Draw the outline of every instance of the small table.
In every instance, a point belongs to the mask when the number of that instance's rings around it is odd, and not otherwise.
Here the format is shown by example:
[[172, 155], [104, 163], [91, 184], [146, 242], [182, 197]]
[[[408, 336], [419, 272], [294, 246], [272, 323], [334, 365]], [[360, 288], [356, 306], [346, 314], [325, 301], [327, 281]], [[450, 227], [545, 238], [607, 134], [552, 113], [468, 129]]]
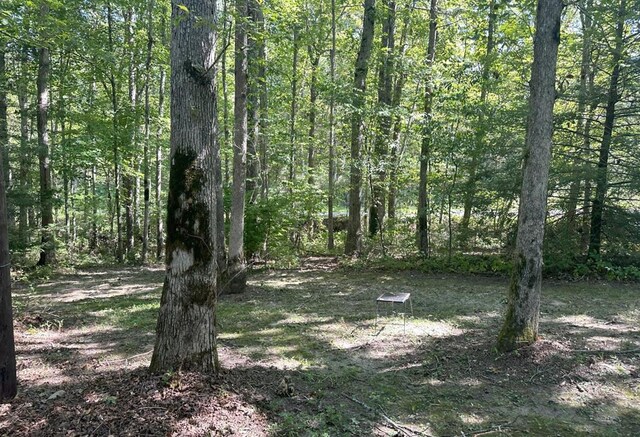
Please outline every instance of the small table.
[[403, 332], [406, 332], [406, 304], [408, 300], [410, 306], [411, 316], [413, 316], [413, 311], [411, 297], [411, 293], [399, 293], [395, 294], [389, 293], [384, 293], [376, 299], [376, 316], [375, 327], [377, 327], [378, 320], [379, 316], [379, 303], [389, 303], [393, 306], [395, 303], [399, 303], [403, 304], [404, 309], [403, 316]]

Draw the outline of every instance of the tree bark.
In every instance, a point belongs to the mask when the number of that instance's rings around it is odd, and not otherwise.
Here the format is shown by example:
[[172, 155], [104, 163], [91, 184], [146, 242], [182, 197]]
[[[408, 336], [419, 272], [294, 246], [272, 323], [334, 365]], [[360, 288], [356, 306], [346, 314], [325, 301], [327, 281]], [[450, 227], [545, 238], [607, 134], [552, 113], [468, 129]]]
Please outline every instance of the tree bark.
[[[431, 128], [431, 118], [433, 95], [433, 89], [430, 77], [426, 82], [424, 94], [424, 118], [423, 122], [419, 173], [418, 208], [417, 216], [418, 220], [418, 249], [423, 255], [428, 256], [429, 252], [429, 234], [428, 219], [429, 213], [427, 181], [432, 142], [433, 142]], [[429, 74], [431, 74], [431, 69], [435, 60], [435, 47], [437, 35], [437, 0], [431, 0], [430, 7], [430, 17], [429, 38], [427, 54], [427, 64], [429, 67]]]
[[248, 117], [247, 109], [248, 71], [248, 38], [247, 31], [248, 15], [247, 0], [236, 0], [235, 60], [234, 128], [233, 171], [231, 222], [229, 238], [229, 246], [228, 285], [227, 290], [231, 293], [239, 293], [244, 292], [246, 285], [246, 266], [244, 256], [244, 219], [245, 203]]
[[364, 131], [363, 114], [365, 103], [366, 79], [374, 34], [375, 10], [375, 0], [365, 0], [362, 32], [359, 50], [355, 65], [351, 126], [350, 182], [349, 189], [349, 215], [347, 233], [345, 244], [345, 255], [358, 255], [362, 248], [361, 211], [360, 193], [362, 186], [362, 171], [361, 152], [364, 141]]
[[508, 297], [507, 311], [498, 339], [497, 348], [502, 351], [508, 351], [536, 342], [538, 335], [538, 331], [541, 285], [544, 228], [547, 208], [547, 191], [553, 131], [553, 109], [555, 101], [555, 81], [558, 50], [560, 39], [560, 25], [561, 15], [564, 5], [562, 0], [539, 0], [537, 7], [534, 52], [530, 85], [529, 112], [524, 164], [513, 272]]
[[172, 7], [171, 75], [171, 159], [168, 207], [166, 274], [158, 319], [156, 341], [150, 367], [153, 372], [169, 371], [178, 369], [217, 373], [219, 367], [217, 358], [215, 309], [218, 286], [218, 227], [223, 225], [219, 221], [219, 190], [220, 158], [217, 137], [215, 78], [216, 34], [213, 26], [203, 26], [201, 22], [216, 23], [216, 2], [212, 0], [173, 0]]
[[607, 104], [605, 116], [603, 136], [600, 148], [596, 179], [595, 195], [592, 204], [590, 227], [589, 255], [595, 258], [600, 256], [604, 206], [608, 187], [608, 161], [616, 115], [615, 108], [620, 96], [618, 91], [624, 40], [624, 29], [626, 13], [626, 0], [620, 0], [616, 33], [616, 43], [613, 52], [613, 69], [610, 78], [609, 88], [607, 96]]
[[[39, 52], [37, 86], [38, 100], [37, 119], [40, 190], [41, 225], [42, 229], [40, 257], [37, 266], [43, 266], [52, 264], [55, 252], [54, 247], [53, 234], [50, 228], [53, 223], [53, 193], [50, 162], [50, 153], [49, 130], [48, 124], [50, 88], [49, 80], [50, 76], [50, 55], [48, 47], [40, 47]], [[48, 3], [41, 3], [40, 15], [43, 21], [49, 13]]]

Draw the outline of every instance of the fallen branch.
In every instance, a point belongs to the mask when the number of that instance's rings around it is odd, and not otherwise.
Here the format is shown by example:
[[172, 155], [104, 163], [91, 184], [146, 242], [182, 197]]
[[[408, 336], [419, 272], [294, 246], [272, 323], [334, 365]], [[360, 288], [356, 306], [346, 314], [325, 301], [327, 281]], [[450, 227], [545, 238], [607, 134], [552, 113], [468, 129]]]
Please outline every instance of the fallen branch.
[[577, 353], [583, 353], [604, 354], [629, 354], [640, 353], [640, 349], [620, 350], [589, 350], [585, 349], [583, 350], [570, 350], [570, 352]]
[[431, 436], [431, 434], [421, 433], [417, 433], [397, 423], [393, 420], [380, 408], [376, 409], [357, 399], [349, 396], [345, 394], [343, 394], [344, 397], [361, 406], [367, 410], [375, 414], [381, 416], [388, 425], [403, 436], [412, 437], [417, 435], [421, 435], [429, 437]]

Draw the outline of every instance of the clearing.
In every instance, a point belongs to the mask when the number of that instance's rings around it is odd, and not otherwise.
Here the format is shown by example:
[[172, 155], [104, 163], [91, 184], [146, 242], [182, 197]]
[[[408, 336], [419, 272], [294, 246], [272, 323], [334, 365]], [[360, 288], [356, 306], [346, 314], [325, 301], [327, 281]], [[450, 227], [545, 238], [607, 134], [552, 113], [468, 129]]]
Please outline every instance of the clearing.
[[[542, 340], [533, 346], [505, 356], [495, 352], [494, 345], [506, 293], [507, 279], [404, 272], [340, 269], [325, 260], [310, 259], [298, 270], [261, 270], [251, 274], [247, 293], [219, 299], [220, 359], [224, 370], [218, 379], [182, 372], [154, 376], [147, 373], [163, 276], [162, 268], [124, 268], [79, 270], [27, 285], [17, 284], [14, 289], [19, 380], [19, 397], [0, 408], [0, 435], [14, 436], [203, 435], [336, 435], [419, 435], [438, 436], [461, 435], [587, 435], [640, 436], [640, 297], [637, 284], [544, 282], [541, 327]], [[406, 333], [398, 316], [383, 318], [375, 330], [375, 298], [383, 292], [410, 292], [415, 316], [407, 319]]]

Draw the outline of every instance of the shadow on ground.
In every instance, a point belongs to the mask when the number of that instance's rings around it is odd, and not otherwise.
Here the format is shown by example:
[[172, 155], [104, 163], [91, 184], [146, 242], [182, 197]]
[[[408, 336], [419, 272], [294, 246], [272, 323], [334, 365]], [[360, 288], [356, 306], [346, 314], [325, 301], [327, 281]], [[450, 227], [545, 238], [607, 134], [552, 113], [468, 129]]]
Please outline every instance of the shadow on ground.
[[[350, 435], [512, 435], [611, 435], [634, 436], [640, 434], [640, 386], [638, 358], [640, 354], [640, 312], [632, 285], [548, 283], [544, 287], [541, 342], [512, 354], [500, 355], [492, 349], [500, 321], [506, 282], [488, 278], [339, 270], [265, 271], [252, 275], [247, 293], [222, 297], [219, 302], [220, 354], [224, 370], [218, 378], [183, 373], [155, 375], [147, 374], [163, 271], [123, 269], [61, 278], [36, 287], [16, 290], [21, 393], [15, 401], [0, 408], [0, 435]], [[375, 298], [382, 292], [412, 292], [414, 314], [404, 330], [399, 317], [384, 318], [375, 330]]]

